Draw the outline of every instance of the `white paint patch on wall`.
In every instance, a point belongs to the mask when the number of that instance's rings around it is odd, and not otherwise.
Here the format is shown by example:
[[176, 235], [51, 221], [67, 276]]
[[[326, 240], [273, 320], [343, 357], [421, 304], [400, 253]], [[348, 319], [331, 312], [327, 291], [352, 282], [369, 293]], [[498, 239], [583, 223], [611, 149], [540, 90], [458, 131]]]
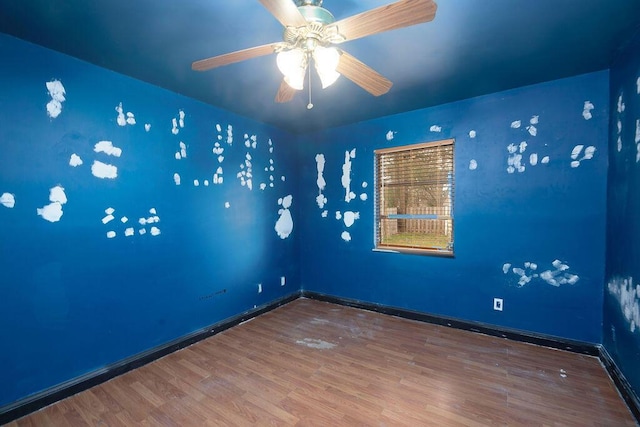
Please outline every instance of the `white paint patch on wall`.
[[351, 227], [354, 223], [356, 220], [360, 219], [360, 217], [359, 212], [345, 211], [343, 217], [343, 221], [346, 227]]
[[341, 238], [346, 242], [350, 242], [351, 240], [351, 236], [349, 232], [347, 231], [343, 231], [341, 235]]
[[[160, 218], [157, 214], [157, 209], [152, 207], [149, 210], [150, 217], [140, 217], [137, 222], [143, 227], [138, 230], [139, 235], [144, 235], [147, 233], [146, 224], [160, 223]], [[102, 223], [106, 225], [115, 219], [114, 217], [115, 209], [111, 207], [104, 210], [106, 216], [102, 219]], [[124, 237], [130, 237], [134, 236], [134, 227], [128, 227], [124, 229]], [[161, 232], [155, 225], [150, 231], [152, 236], [157, 236]], [[112, 238], [116, 237], [116, 231], [112, 230], [107, 233], [107, 238]], [[126, 216], [122, 216], [120, 220], [122, 224], [126, 224], [129, 220]]]
[[620, 306], [621, 311], [629, 325], [629, 329], [631, 333], [640, 332], [640, 285], [634, 285], [632, 277], [620, 278], [622, 277], [614, 277], [609, 282], [607, 287], [610, 294], [615, 297]]
[[49, 200], [52, 202], [58, 202], [61, 204], [65, 204], [67, 203], [67, 199], [66, 195], [64, 191], [64, 188], [58, 185], [50, 189], [50, 193]]
[[122, 103], [121, 101], [118, 106], [115, 107], [115, 109], [118, 114], [116, 120], [118, 125], [122, 127], [129, 125], [136, 125], [135, 115], [131, 112], [127, 112], [125, 116], [125, 114]]
[[175, 153], [175, 159], [178, 160], [182, 159], [187, 157], [187, 147], [185, 143], [181, 141], [179, 142], [179, 146], [180, 150]]
[[121, 148], [115, 147], [111, 141], [104, 141], [100, 141], [94, 145], [94, 152], [99, 153], [101, 152], [111, 156], [120, 157], [122, 153]]
[[637, 85], [637, 93], [640, 94], [640, 78], [639, 76], [636, 83]]
[[354, 192], [351, 191], [351, 176], [352, 164], [351, 159], [355, 159], [356, 155], [356, 150], [355, 148], [350, 151], [345, 151], [345, 158], [344, 163], [342, 167], [342, 176], [341, 181], [342, 185], [345, 190], [345, 201], [348, 203], [356, 197]]
[[245, 159], [244, 163], [240, 165], [240, 172], [237, 173], [237, 177], [240, 181], [242, 186], [246, 186], [250, 190], [252, 190], [252, 176], [253, 178], [252, 169], [252, 161], [251, 163], [252, 158], [250, 153], [246, 153]]
[[526, 128], [530, 135], [532, 136], [536, 136], [537, 134], [537, 128], [536, 126], [539, 122], [539, 116], [535, 115], [530, 119], [530, 125]]
[[617, 112], [620, 113], [624, 112], [626, 107], [623, 101], [623, 94], [621, 93], [618, 98], [617, 105]]
[[67, 203], [67, 198], [63, 187], [59, 186], [56, 186], [52, 188], [51, 187], [50, 192], [49, 199], [51, 203], [41, 208], [37, 208], [37, 214], [41, 216], [44, 219], [50, 222], [56, 222], [60, 220], [63, 214], [62, 205]]
[[516, 129], [520, 128], [521, 126], [521, 121], [519, 120], [515, 121], [513, 121], [510, 126], [511, 128]]
[[1, 204], [7, 208], [14, 208], [15, 204], [15, 198], [14, 194], [9, 193], [5, 192], [0, 197], [0, 204]]
[[249, 137], [246, 133], [245, 136], [245, 145], [247, 148], [251, 148], [256, 149], [257, 147], [257, 137], [256, 135], [252, 135]]
[[70, 166], [75, 167], [82, 165], [83, 163], [82, 159], [77, 154], [73, 153], [70, 158], [69, 163]]
[[622, 130], [622, 122], [621, 120], [617, 120], [617, 134], [618, 132], [617, 144], [618, 152], [621, 152], [622, 148], [622, 136], [621, 138]]
[[285, 286], [286, 282], [286, 278], [285, 276], [281, 276], [280, 281], [280, 286]]
[[442, 131], [442, 127], [437, 125], [432, 125], [430, 128], [431, 133], [432, 132], [439, 133]]
[[303, 340], [296, 340], [296, 344], [305, 346], [310, 348], [319, 349], [331, 349], [337, 346], [336, 345], [319, 339], [304, 338]]
[[278, 200], [278, 204], [283, 207], [277, 212], [280, 216], [277, 221], [274, 228], [276, 232], [281, 239], [286, 239], [291, 233], [293, 229], [293, 220], [291, 214], [290, 209], [292, 202], [292, 195], [288, 195]]
[[146, 132], [149, 132], [151, 128], [151, 124], [147, 123], [144, 126]]
[[470, 130], [469, 133], [469, 137], [472, 139], [476, 138], [477, 134], [475, 130]]
[[552, 263], [555, 270], [546, 270], [540, 273], [540, 278], [549, 284], [553, 286], [559, 287], [561, 285], [568, 284], [573, 285], [579, 280], [579, 276], [571, 274], [566, 271], [570, 268], [567, 264], [562, 263], [561, 261], [556, 259]]
[[389, 130], [386, 134], [386, 140], [389, 141], [393, 140], [396, 132]]
[[218, 185], [222, 184], [224, 180], [223, 175], [223, 169], [220, 165], [213, 176], [213, 184]]
[[595, 108], [593, 104], [589, 101], [585, 101], [584, 103], [583, 112], [582, 114], [585, 120], [589, 120], [593, 117], [591, 111]]
[[510, 271], [518, 277], [518, 286], [521, 287], [529, 283], [534, 279], [540, 279], [550, 285], [558, 287], [566, 284], [573, 285], [578, 282], [579, 276], [568, 271], [571, 268], [557, 259], [552, 262], [553, 269], [546, 270], [541, 273], [537, 273], [538, 263], [526, 261], [523, 267], [511, 267], [511, 263], [505, 263], [502, 267], [503, 274], [508, 274]]
[[179, 133], [180, 129], [184, 128], [184, 124], [185, 114], [183, 110], [179, 110], [178, 117], [172, 119], [172, 131], [171, 129], [172, 134], [176, 135]]
[[636, 125], [635, 140], [637, 152], [636, 157], [636, 162], [640, 162], [640, 119], [639, 119], [637, 120], [636, 121]]
[[37, 214], [41, 216], [44, 219], [50, 222], [56, 222], [60, 220], [63, 214], [61, 203], [55, 202], [41, 208], [37, 208]]
[[62, 110], [62, 103], [66, 100], [65, 96], [66, 92], [64, 87], [59, 80], [53, 80], [46, 83], [47, 90], [51, 100], [47, 103], [46, 107], [48, 116], [55, 119], [61, 114]]
[[233, 141], [233, 127], [230, 125], [228, 125], [227, 128], [227, 136], [226, 140], [227, 144], [232, 145]]
[[550, 157], [548, 156], [544, 156], [541, 161], [542, 164], [548, 164], [550, 160]]
[[534, 153], [530, 155], [529, 160], [530, 164], [533, 166], [537, 165], [538, 161], [538, 157], [537, 153]]
[[319, 194], [316, 198], [316, 202], [319, 208], [321, 209], [325, 208], [324, 207], [328, 201], [328, 199], [323, 195], [325, 194]]
[[326, 186], [326, 182], [323, 175], [326, 161], [324, 154], [320, 153], [315, 155], [317, 173], [317, 177], [316, 182], [318, 189], [319, 193], [316, 199], [317, 204], [320, 209], [323, 209], [328, 199], [324, 196], [323, 192]]
[[478, 166], [477, 161], [475, 159], [471, 159], [469, 163], [469, 169], [472, 170], [476, 170]]
[[368, 198], [368, 197], [367, 193], [362, 193], [360, 194], [360, 198], [362, 201], [366, 201]]
[[522, 154], [526, 150], [527, 144], [524, 140], [517, 147], [514, 143], [507, 145], [507, 150], [509, 154], [507, 161], [508, 165], [507, 168], [507, 172], [511, 174], [517, 171], [517, 172], [521, 173], [525, 171], [525, 166], [522, 162]]
[[174, 173], [173, 178], [176, 186], [181, 184], [181, 178], [179, 174], [178, 173]]
[[231, 204], [230, 206], [230, 202], [226, 201], [228, 202], [225, 202], [224, 206], [226, 209], [230, 208]]
[[[572, 162], [570, 167], [575, 168], [579, 167], [582, 161], [592, 159], [596, 151], [596, 147], [590, 146], [585, 149], [584, 148], [584, 145], [576, 145], [573, 149], [571, 155]], [[582, 152], [583, 156], [580, 158], [578, 158]]]
[[325, 190], [326, 182], [324, 178], [323, 173], [325, 165], [326, 160], [324, 154], [316, 154], [315, 158], [317, 171], [317, 178], [316, 183], [320, 191]]
[[113, 179], [117, 178], [117, 172], [118, 170], [116, 166], [110, 164], [106, 164], [102, 162], [95, 160], [93, 164], [91, 169], [94, 176], [98, 178], [105, 179]]
[[[214, 147], [212, 150], [213, 154], [217, 155], [218, 156], [222, 155], [224, 152], [224, 148], [222, 147], [221, 146], [219, 142], [215, 142]], [[221, 162], [220, 158], [218, 158], [219, 162]]]

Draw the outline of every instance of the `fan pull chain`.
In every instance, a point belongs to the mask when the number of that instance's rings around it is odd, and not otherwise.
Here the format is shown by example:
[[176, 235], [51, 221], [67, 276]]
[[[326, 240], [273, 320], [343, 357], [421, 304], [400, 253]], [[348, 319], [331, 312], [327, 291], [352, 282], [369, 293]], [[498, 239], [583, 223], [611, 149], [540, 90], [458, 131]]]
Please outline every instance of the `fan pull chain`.
[[311, 67], [309, 63], [308, 70], [308, 84], [309, 98], [309, 102], [307, 106], [308, 111], [309, 110], [312, 109], [314, 105], [313, 104], [311, 98]]

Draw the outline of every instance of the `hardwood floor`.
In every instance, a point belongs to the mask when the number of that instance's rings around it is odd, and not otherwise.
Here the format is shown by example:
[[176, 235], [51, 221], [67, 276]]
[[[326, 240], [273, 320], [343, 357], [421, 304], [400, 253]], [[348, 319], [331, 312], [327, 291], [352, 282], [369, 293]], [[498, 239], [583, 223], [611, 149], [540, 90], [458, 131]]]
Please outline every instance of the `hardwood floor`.
[[484, 426], [637, 426], [633, 418], [597, 358], [550, 349], [307, 299], [299, 299], [273, 311], [13, 422], [9, 426], [161, 426], [249, 425]]

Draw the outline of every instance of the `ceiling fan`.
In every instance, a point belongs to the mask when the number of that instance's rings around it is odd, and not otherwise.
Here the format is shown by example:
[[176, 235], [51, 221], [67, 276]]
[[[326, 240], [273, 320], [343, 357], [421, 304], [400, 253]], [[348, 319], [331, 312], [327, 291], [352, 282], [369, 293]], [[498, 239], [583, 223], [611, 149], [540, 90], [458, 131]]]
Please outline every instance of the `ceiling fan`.
[[[395, 29], [406, 27], [433, 20], [437, 9], [436, 3], [432, 0], [402, 0], [383, 6], [337, 21], [329, 11], [322, 7], [323, 0], [258, 0], [285, 27], [282, 41], [249, 48], [193, 62], [192, 69], [198, 71], [204, 71], [261, 56], [277, 53], [277, 64], [284, 77], [275, 98], [275, 102], [282, 103], [291, 101], [298, 90], [302, 90], [306, 73], [310, 71], [309, 64], [313, 61], [323, 87], [329, 87], [341, 74], [374, 96], [379, 96], [388, 92], [392, 85], [390, 81], [371, 68], [337, 46], [344, 42]], [[313, 108], [310, 101], [307, 108]]]

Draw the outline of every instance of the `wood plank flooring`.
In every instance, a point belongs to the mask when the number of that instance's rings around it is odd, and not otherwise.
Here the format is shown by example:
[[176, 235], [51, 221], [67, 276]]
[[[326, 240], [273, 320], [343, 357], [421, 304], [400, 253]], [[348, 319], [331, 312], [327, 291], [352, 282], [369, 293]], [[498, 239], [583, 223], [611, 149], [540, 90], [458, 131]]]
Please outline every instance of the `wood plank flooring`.
[[597, 358], [550, 349], [307, 299], [299, 299], [273, 311], [13, 422], [9, 426], [221, 426], [225, 425], [376, 426], [636, 426], [635, 421]]

